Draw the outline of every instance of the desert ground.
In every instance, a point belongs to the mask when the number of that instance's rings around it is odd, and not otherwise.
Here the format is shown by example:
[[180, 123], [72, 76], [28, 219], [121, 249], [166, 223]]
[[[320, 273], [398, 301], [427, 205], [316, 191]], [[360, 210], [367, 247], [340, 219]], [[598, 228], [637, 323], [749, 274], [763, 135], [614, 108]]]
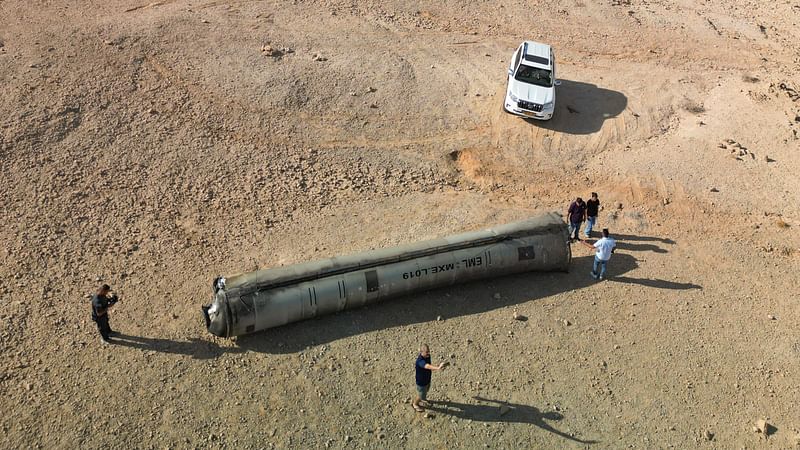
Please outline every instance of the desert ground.
[[[3, 220], [0, 229], [0, 447], [9, 449], [374, 448], [800, 448], [800, 135], [800, 2], [730, 0], [420, 1], [0, 0], [0, 189]], [[214, 277], [387, 247], [489, 227], [549, 211], [564, 213], [571, 199], [598, 191], [602, 206], [598, 227], [608, 227], [619, 243], [605, 282], [591, 280], [592, 251], [575, 244], [569, 273], [528, 273], [449, 287], [236, 338], [217, 338], [206, 331], [200, 307], [209, 301]], [[546, 123], [503, 113], [507, 68], [514, 49], [525, 39], [552, 44], [560, 81], [554, 118]], [[124, 335], [115, 345], [101, 345], [86, 296], [104, 282], [123, 298], [111, 311], [111, 326]], [[420, 342], [430, 343], [434, 363], [449, 361], [450, 367], [434, 374], [427, 413], [413, 411], [414, 358]]]

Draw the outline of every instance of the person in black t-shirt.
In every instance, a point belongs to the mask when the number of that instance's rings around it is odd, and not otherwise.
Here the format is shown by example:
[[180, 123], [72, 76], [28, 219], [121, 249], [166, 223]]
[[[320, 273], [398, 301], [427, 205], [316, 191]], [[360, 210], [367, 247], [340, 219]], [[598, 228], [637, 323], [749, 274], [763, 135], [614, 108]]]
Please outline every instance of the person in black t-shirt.
[[97, 292], [92, 298], [92, 320], [97, 323], [98, 330], [101, 336], [101, 342], [108, 345], [111, 341], [111, 334], [115, 332], [110, 328], [108, 313], [109, 308], [119, 300], [116, 294], [112, 294], [109, 285], [105, 284], [99, 288]]
[[586, 204], [579, 196], [575, 201], [570, 204], [567, 213], [569, 224], [570, 243], [574, 240], [580, 241], [579, 235], [582, 222], [585, 220], [586, 214]]
[[442, 370], [446, 365], [446, 363], [441, 363], [437, 366], [432, 365], [429, 348], [427, 344], [422, 344], [419, 350], [419, 354], [415, 363], [416, 378], [415, 376], [417, 395], [412, 402], [412, 407], [418, 412], [424, 411], [420, 403], [424, 403], [427, 407], [427, 394], [430, 386], [432, 375], [432, 371]]
[[593, 228], [596, 224], [600, 204], [597, 192], [592, 192], [591, 197], [586, 203], [586, 213], [587, 223], [584, 232], [585, 237], [589, 238], [591, 234]]

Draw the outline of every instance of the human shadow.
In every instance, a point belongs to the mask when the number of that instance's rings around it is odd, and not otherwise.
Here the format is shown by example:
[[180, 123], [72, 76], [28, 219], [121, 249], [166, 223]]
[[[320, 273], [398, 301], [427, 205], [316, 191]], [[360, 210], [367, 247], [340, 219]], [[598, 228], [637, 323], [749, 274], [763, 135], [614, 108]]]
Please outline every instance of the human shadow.
[[627, 108], [627, 97], [619, 92], [602, 88], [590, 83], [562, 79], [560, 86], [556, 87], [556, 104], [553, 118], [548, 121], [540, 121], [533, 119], [524, 119], [528, 122], [553, 131], [578, 135], [589, 134], [599, 131], [606, 120], [617, 116]]
[[597, 441], [579, 439], [553, 427], [546, 421], [559, 421], [563, 419], [563, 415], [557, 412], [544, 412], [533, 406], [488, 399], [476, 396], [472, 399], [488, 404], [469, 404], [450, 401], [429, 401], [428, 410], [441, 414], [474, 421], [487, 422], [523, 423], [534, 425], [544, 430], [569, 440], [584, 444], [590, 444], [597, 443]]
[[[244, 349], [267, 353], [295, 353], [309, 347], [376, 330], [432, 321], [439, 316], [447, 318], [472, 315], [512, 305], [538, 300], [565, 292], [583, 289], [598, 282], [590, 277], [594, 256], [581, 256], [572, 258], [569, 272], [533, 272], [471, 282], [371, 304], [365, 307], [289, 324], [236, 338], [237, 345]], [[615, 255], [607, 270], [608, 277], [619, 276], [637, 268], [636, 258], [631, 255], [620, 253]]]
[[225, 353], [243, 353], [244, 349], [236, 347], [226, 348], [221, 347], [214, 342], [206, 341], [201, 339], [193, 338], [188, 341], [175, 341], [167, 339], [152, 338], [117, 333], [112, 336], [112, 342], [114, 345], [133, 348], [145, 351], [151, 351], [191, 356], [195, 359], [211, 359], [216, 358]]
[[637, 278], [621, 276], [622, 277], [614, 277], [610, 279], [610, 281], [629, 284], [637, 284], [650, 287], [662, 289], [681, 290], [698, 289], [702, 291], [703, 287], [699, 285], [691, 283], [678, 283], [665, 280]]
[[[658, 242], [673, 245], [677, 242], [669, 238], [663, 238], [659, 237], [638, 235], [620, 234], [613, 234], [612, 237], [619, 241], [632, 242], [630, 241], [638, 242], [645, 241], [654, 242]], [[592, 232], [595, 233], [595, 231]]]

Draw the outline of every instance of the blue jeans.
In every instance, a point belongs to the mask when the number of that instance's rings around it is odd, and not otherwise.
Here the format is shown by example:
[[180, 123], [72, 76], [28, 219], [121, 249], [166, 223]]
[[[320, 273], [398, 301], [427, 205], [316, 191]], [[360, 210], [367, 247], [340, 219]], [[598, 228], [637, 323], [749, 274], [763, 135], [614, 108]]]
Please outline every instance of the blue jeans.
[[587, 223], [584, 232], [584, 233], [588, 238], [591, 234], [591, 232], [596, 222], [597, 217], [595, 216], [588, 216], [587, 219]]
[[[606, 272], [608, 260], [604, 261], [595, 256], [592, 273], [592, 276], [596, 279], [604, 277]], [[598, 265], [600, 268], [600, 272], [598, 272]]]
[[574, 222], [570, 221], [569, 230], [569, 234], [571, 239], [575, 239], [575, 240], [579, 239], [579, 235], [581, 224], [581, 222]]

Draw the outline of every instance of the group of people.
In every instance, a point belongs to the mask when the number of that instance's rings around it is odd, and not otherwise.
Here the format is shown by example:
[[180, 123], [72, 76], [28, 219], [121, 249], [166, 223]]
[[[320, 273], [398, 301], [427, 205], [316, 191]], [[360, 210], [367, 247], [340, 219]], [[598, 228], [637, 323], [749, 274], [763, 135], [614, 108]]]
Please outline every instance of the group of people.
[[616, 246], [616, 241], [610, 237], [608, 228], [602, 228], [602, 237], [592, 244], [581, 240], [579, 236], [582, 225], [585, 220], [586, 224], [584, 231], [584, 237], [587, 238], [591, 237], [592, 229], [596, 224], [600, 206], [600, 201], [596, 192], [592, 192], [589, 200], [585, 202], [579, 197], [569, 205], [567, 212], [569, 227], [569, 243], [577, 241], [595, 251], [595, 257], [591, 274], [592, 278], [596, 280], [603, 280], [606, 275], [607, 265]]

